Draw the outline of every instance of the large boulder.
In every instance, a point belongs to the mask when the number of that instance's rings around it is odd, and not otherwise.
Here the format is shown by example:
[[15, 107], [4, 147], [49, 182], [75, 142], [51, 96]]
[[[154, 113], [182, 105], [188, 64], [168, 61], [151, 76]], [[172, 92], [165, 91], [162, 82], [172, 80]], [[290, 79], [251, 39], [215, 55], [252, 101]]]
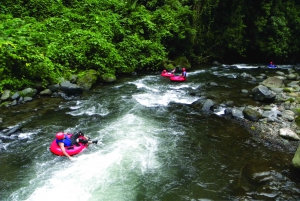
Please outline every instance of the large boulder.
[[69, 81], [64, 81], [60, 83], [60, 90], [69, 95], [74, 95], [81, 94], [83, 93], [83, 89], [79, 86], [75, 84], [73, 84]]
[[73, 84], [69, 81], [63, 81], [59, 84], [49, 86], [49, 90], [51, 90], [51, 92], [62, 92], [68, 95], [76, 95], [81, 94], [83, 93], [83, 89], [79, 86], [75, 84]]
[[284, 87], [283, 80], [278, 78], [279, 77], [270, 77], [268, 78], [262, 82], [262, 86], [263, 85], [269, 88], [282, 88]]
[[261, 85], [259, 85], [252, 89], [252, 93], [254, 100], [260, 101], [264, 101], [273, 102], [275, 100], [276, 96], [276, 94], [265, 86]]
[[78, 76], [77, 80], [77, 84], [83, 89], [85, 90], [89, 90], [92, 86], [94, 84], [95, 84], [98, 78], [98, 74], [99, 74], [98, 72], [92, 69], [87, 71], [83, 74], [84, 75]]

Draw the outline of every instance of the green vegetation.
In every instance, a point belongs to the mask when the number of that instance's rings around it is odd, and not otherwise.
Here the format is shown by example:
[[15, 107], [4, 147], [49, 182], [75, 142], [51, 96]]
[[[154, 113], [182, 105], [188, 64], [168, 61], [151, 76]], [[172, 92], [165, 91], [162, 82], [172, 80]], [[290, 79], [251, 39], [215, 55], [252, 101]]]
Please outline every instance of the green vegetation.
[[[45, 87], [49, 84], [56, 83], [60, 77], [68, 77], [72, 74], [79, 74], [88, 70], [95, 70], [102, 77], [114, 77], [118, 74], [149, 70], [154, 71], [160, 69], [164, 60], [176, 61], [188, 58], [184, 63], [202, 63], [214, 60], [227, 61], [240, 58], [249, 59], [257, 58], [264, 62], [268, 59], [275, 58], [279, 61], [296, 60], [300, 50], [300, 27], [299, 22], [300, 18], [299, 5], [295, 0], [250, 1], [240, 0], [195, 0], [191, 1], [185, 0], [151, 1], [137, 0], [99, 0], [6, 0], [0, 4], [0, 92], [6, 89], [18, 89], [34, 85], [38, 83]], [[173, 63], [169, 62], [169, 68], [173, 68]]]
[[295, 119], [296, 124], [299, 128], [300, 124], [300, 117], [298, 115]]

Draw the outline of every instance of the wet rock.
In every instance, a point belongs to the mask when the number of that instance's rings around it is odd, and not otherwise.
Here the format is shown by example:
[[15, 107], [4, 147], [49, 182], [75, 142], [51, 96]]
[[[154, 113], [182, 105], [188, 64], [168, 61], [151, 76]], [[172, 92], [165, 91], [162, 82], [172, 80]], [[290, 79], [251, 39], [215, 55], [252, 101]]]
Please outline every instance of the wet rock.
[[19, 93], [24, 97], [32, 97], [36, 94], [37, 90], [35, 89], [29, 88], [27, 88], [23, 90]]
[[86, 90], [90, 90], [90, 88], [91, 88], [93, 84], [95, 84], [98, 78], [98, 74], [99, 74], [98, 72], [92, 69], [87, 71], [81, 76], [79, 78], [78, 76], [77, 83], [82, 89]]
[[276, 71], [276, 75], [277, 74], [281, 76], [285, 76], [285, 73], [280, 71]]
[[18, 125], [14, 127], [9, 129], [4, 130], [3, 133], [4, 135], [9, 136], [21, 130], [21, 126]]
[[247, 94], [248, 92], [248, 90], [244, 89], [242, 89], [241, 92]]
[[281, 128], [279, 131], [279, 135], [284, 138], [288, 139], [295, 140], [299, 141], [300, 139], [300, 138], [295, 132], [288, 128]]
[[20, 97], [20, 93], [19, 92], [15, 92], [12, 96], [11, 99], [14, 100], [18, 99]]
[[262, 117], [264, 117], [268, 119], [268, 121], [277, 121], [278, 119], [277, 114], [278, 116], [278, 111], [275, 111], [271, 110], [269, 111], [265, 111], [262, 113]]
[[299, 77], [295, 74], [289, 74], [288, 76], [287, 74], [287, 79], [292, 80], [298, 79], [296, 78]]
[[207, 99], [204, 103], [202, 109], [200, 110], [204, 111], [208, 111], [211, 110], [212, 106], [213, 108], [214, 103], [211, 99]]
[[11, 103], [11, 106], [16, 106], [18, 104], [17, 100], [13, 100]]
[[60, 83], [60, 90], [69, 95], [71, 95], [82, 94], [83, 92], [82, 88], [79, 86], [75, 84], [73, 84], [68, 81], [63, 81], [65, 82]]
[[252, 75], [249, 74], [245, 72], [244, 72], [240, 74], [240, 77], [247, 78], [252, 78]]
[[233, 108], [231, 111], [232, 117], [239, 118], [241, 119], [244, 118], [243, 112], [244, 108], [245, 107], [240, 107], [242, 108]]
[[289, 83], [288, 82], [287, 86], [292, 87], [298, 86], [299, 81], [293, 81]]
[[48, 96], [52, 95], [52, 93], [50, 89], [46, 89], [42, 91], [41, 90], [40, 95], [50, 95]]
[[266, 101], [273, 102], [275, 100], [276, 96], [276, 94], [272, 91], [270, 90], [266, 87], [262, 85], [259, 85], [252, 89], [252, 93], [254, 100], [262, 101]]
[[294, 112], [290, 110], [286, 110], [281, 113], [282, 117], [283, 118], [288, 120], [289, 121], [293, 121], [294, 120], [294, 116], [295, 116]]
[[283, 81], [277, 77], [270, 77], [268, 78], [262, 82], [262, 86], [263, 85], [269, 88], [283, 88], [284, 86]]
[[4, 90], [2, 96], [1, 97], [1, 101], [5, 101], [9, 99], [10, 97], [10, 95], [11, 91], [9, 90]]
[[33, 98], [31, 97], [24, 97], [24, 102], [28, 102], [33, 100]]
[[274, 77], [278, 78], [282, 80], [286, 80], [287, 78], [284, 76], [276, 76]]
[[252, 121], [256, 122], [257, 121], [262, 117], [261, 113], [254, 109], [249, 107], [246, 107], [243, 111], [244, 118], [249, 120]]

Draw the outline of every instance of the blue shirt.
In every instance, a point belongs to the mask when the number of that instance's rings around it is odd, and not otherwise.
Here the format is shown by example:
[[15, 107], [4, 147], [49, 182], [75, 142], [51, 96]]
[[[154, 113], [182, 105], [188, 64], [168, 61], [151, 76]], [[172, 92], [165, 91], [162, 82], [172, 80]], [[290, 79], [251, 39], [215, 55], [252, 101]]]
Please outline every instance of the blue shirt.
[[72, 146], [72, 142], [68, 136], [67, 135], [63, 135], [66, 137], [64, 139], [60, 140], [56, 139], [56, 143], [58, 144], [59, 143], [64, 143], [64, 145], [65, 147], [70, 146]]

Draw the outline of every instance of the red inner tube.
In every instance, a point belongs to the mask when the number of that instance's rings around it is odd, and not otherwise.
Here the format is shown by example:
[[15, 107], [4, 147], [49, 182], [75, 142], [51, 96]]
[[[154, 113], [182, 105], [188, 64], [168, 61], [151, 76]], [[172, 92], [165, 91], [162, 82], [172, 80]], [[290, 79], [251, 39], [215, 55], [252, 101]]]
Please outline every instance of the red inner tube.
[[186, 78], [181, 76], [174, 76], [170, 77], [170, 80], [176, 82], [182, 82], [186, 81]]
[[[84, 144], [80, 142], [79, 141], [79, 146], [74, 145], [66, 147], [65, 148], [66, 151], [70, 156], [75, 155], [79, 153], [85, 149], [88, 145], [88, 143]], [[54, 139], [51, 144], [49, 150], [54, 154], [60, 156], [64, 156], [64, 155], [61, 149], [56, 142], [56, 139]], [[67, 134], [68, 137], [71, 138], [71, 136], [74, 134]], [[79, 139], [81, 138], [84, 139], [83, 136], [80, 136]]]
[[169, 72], [164, 73], [163, 71], [161, 74], [161, 76], [166, 77], [170, 77], [174, 76], [174, 74]]

